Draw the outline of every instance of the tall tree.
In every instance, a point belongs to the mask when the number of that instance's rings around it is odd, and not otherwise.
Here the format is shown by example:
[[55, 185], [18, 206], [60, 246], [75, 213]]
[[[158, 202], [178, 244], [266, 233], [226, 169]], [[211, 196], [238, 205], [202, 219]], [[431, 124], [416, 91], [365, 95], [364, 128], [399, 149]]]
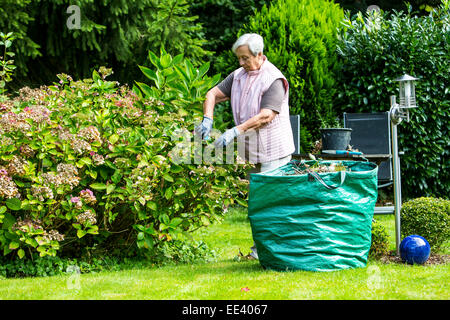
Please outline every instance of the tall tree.
[[144, 63], [149, 49], [157, 53], [163, 46], [167, 52], [174, 55], [182, 53], [196, 64], [212, 54], [202, 48], [205, 43], [203, 38], [202, 27], [197, 21], [197, 16], [190, 16], [188, 0], [144, 0], [136, 1], [114, 0], [95, 1], [87, 0], [17, 0], [1, 0], [3, 3], [0, 12], [0, 31], [17, 33], [16, 50], [17, 55], [16, 63], [18, 67], [16, 86], [30, 85], [35, 86], [54, 80], [57, 73], [65, 72], [77, 78], [89, 76], [92, 69], [104, 65], [112, 68], [116, 74], [112, 77], [123, 82], [131, 82], [137, 77], [142, 74], [136, 65]]

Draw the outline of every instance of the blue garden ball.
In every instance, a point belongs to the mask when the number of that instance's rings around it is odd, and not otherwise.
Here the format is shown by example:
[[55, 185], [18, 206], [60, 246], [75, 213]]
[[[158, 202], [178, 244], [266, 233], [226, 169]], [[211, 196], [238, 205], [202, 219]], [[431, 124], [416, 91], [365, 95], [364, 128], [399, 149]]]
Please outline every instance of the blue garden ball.
[[410, 235], [403, 239], [400, 245], [400, 255], [403, 262], [407, 262], [409, 264], [424, 264], [428, 259], [430, 255], [430, 250], [431, 252], [430, 246], [427, 240], [421, 236], [417, 235]]

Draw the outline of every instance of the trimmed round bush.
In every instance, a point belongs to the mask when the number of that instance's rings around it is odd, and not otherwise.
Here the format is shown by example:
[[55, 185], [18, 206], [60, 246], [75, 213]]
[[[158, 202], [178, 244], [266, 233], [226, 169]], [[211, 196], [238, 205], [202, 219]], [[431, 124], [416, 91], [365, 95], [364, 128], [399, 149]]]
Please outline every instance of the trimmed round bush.
[[424, 237], [429, 243], [432, 249], [437, 250], [449, 239], [450, 233], [450, 200], [428, 197], [421, 197], [405, 202], [402, 207], [401, 212], [401, 234], [402, 238], [415, 234]]

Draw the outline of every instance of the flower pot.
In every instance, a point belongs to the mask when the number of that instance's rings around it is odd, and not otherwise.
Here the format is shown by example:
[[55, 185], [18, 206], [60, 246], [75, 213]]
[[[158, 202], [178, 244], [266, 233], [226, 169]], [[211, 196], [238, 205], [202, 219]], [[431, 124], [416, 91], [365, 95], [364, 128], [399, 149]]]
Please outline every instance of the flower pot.
[[322, 150], [346, 150], [351, 140], [351, 134], [352, 128], [321, 128]]

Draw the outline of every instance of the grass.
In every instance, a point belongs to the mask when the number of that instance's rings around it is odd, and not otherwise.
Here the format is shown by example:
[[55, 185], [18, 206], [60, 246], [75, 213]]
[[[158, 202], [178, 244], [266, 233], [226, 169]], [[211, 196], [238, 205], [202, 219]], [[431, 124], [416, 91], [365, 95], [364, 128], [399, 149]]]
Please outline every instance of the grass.
[[[125, 299], [184, 300], [244, 300], [248, 299], [267, 300], [339, 299], [393, 299], [450, 299], [450, 292], [448, 285], [450, 278], [450, 264], [440, 265], [414, 266], [399, 264], [387, 264], [370, 260], [366, 268], [329, 272], [308, 272], [304, 271], [282, 272], [263, 270], [257, 261], [233, 261], [239, 249], [246, 255], [252, 244], [250, 225], [245, 210], [233, 208], [221, 224], [216, 224], [196, 233], [194, 237], [205, 242], [216, 251], [218, 257], [216, 262], [206, 263], [148, 268], [139, 268], [130, 270], [92, 274], [83, 274], [76, 278], [68, 276], [60, 276], [40, 278], [6, 279], [0, 281], [0, 299], [69, 299], [120, 300]], [[390, 230], [391, 248], [395, 248], [393, 216], [379, 216], [378, 219]], [[247, 287], [248, 291], [240, 290]]]

